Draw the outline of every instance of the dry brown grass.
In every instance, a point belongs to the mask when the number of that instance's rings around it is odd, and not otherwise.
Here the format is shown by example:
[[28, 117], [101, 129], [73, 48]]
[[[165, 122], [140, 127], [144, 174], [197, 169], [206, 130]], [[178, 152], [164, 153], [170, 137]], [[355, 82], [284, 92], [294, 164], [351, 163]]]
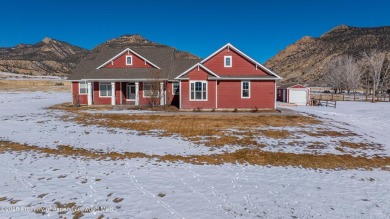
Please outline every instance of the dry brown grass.
[[356, 133], [348, 132], [329, 131], [322, 131], [312, 132], [304, 131], [301, 133], [303, 133], [310, 136], [315, 137], [322, 137], [326, 136], [333, 137], [344, 137], [357, 136], [357, 134]]
[[0, 83], [0, 90], [7, 91], [56, 91], [61, 92], [66, 91], [70, 91], [70, 82], [65, 81], [43, 80], [1, 80]]
[[50, 149], [33, 146], [22, 145], [17, 143], [0, 141], [0, 154], [9, 151], [31, 151], [50, 155], [72, 157], [77, 157], [87, 159], [110, 160], [118, 160], [140, 158], [156, 159], [165, 162], [182, 162], [195, 164], [220, 165], [226, 163], [248, 163], [254, 165], [290, 166], [296, 167], [322, 169], [348, 169], [363, 168], [365, 169], [380, 168], [388, 170], [390, 163], [390, 157], [379, 157], [377, 156], [372, 158], [356, 157], [349, 155], [345, 155], [327, 154], [323, 155], [305, 154], [299, 154], [280, 152], [270, 152], [259, 149], [243, 149], [233, 152], [228, 152], [221, 154], [181, 156], [183, 155], [148, 155], [141, 153], [115, 153], [103, 153], [82, 149], [78, 149], [67, 146], [62, 146], [58, 148]]
[[269, 138], [273, 138], [278, 139], [287, 138], [292, 134], [289, 131], [285, 130], [264, 130], [260, 131], [261, 134]]
[[340, 145], [343, 147], [345, 147], [355, 149], [361, 149], [365, 150], [370, 149], [380, 149], [380, 145], [376, 144], [362, 143], [349, 142], [345, 141], [340, 141]]
[[[274, 127], [301, 126], [320, 123], [320, 121], [308, 116], [296, 115], [270, 115], [248, 114], [176, 114], [134, 114], [130, 115], [126, 114], [101, 114], [97, 113], [93, 114], [83, 112], [84, 109], [94, 109], [96, 108], [76, 107], [67, 107], [63, 104], [51, 107], [51, 109], [64, 110], [74, 113], [76, 116], [72, 120], [84, 125], [96, 125], [104, 127], [117, 128], [121, 128], [139, 131], [141, 136], [145, 134], [164, 136], [179, 136], [196, 143], [203, 142], [207, 146], [220, 146], [237, 144], [242, 145], [258, 145], [256, 138], [262, 135], [271, 138], [286, 138], [291, 135], [288, 131], [269, 130], [263, 131], [256, 130], [257, 128], [270, 126]], [[234, 130], [234, 129], [241, 131], [228, 133], [227, 129]], [[161, 130], [157, 134], [155, 130]]]

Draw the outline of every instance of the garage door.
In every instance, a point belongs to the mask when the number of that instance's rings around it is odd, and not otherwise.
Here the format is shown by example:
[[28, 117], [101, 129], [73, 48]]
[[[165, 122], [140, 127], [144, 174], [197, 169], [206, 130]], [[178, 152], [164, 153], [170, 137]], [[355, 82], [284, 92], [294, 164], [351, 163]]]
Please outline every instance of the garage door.
[[298, 105], [306, 105], [307, 101], [307, 94], [305, 90], [290, 90], [290, 95], [289, 97], [290, 101], [288, 102], [293, 103], [294, 103]]

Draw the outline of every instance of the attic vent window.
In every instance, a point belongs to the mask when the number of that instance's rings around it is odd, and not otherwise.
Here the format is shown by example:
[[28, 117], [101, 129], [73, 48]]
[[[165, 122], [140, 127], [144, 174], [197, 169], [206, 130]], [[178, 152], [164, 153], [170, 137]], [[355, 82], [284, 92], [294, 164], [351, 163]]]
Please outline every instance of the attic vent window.
[[132, 65], [133, 64], [132, 61], [132, 55], [127, 55], [126, 58], [126, 65]]
[[232, 56], [224, 56], [224, 67], [232, 67]]

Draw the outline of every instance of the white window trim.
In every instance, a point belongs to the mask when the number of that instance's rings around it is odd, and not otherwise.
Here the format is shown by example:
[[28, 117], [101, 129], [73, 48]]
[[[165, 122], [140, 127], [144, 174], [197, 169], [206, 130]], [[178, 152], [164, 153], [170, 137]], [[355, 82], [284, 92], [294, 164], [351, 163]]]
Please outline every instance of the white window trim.
[[179, 82], [173, 82], [172, 85], [172, 95], [176, 95], [176, 93], [174, 89], [174, 84], [177, 83], [179, 90], [178, 96], [179, 94], [180, 96], [180, 86]]
[[[146, 98], [151, 98], [151, 96], [145, 96], [145, 87], [144, 89], [145, 84], [150, 84], [154, 82], [143, 82], [142, 86], [143, 90], [142, 88], [143, 92], [141, 93], [143, 93], [143, 97]], [[158, 98], [160, 95], [160, 90], [157, 96]]]
[[[189, 84], [189, 101], [208, 101], [208, 94], [209, 90], [208, 85], [208, 81], [202, 80], [195, 80], [191, 81], [190, 79]], [[204, 99], [191, 99], [191, 83], [194, 83], [194, 90], [195, 88], [195, 83], [197, 82], [206, 83], [206, 98]], [[203, 87], [203, 84], [202, 85]], [[202, 92], [203, 94], [203, 91]], [[195, 95], [194, 96], [195, 98]]]
[[[224, 67], [232, 67], [232, 56], [224, 56]], [[226, 59], [229, 58], [230, 58], [230, 65], [226, 65]]]
[[[87, 95], [88, 93], [88, 83], [85, 81], [80, 81], [79, 84], [79, 95]], [[85, 87], [86, 91], [85, 93], [81, 93], [81, 83], [85, 83]]]
[[[112, 82], [99, 82], [99, 97], [102, 98], [111, 98], [112, 97], [112, 93], [110, 96], [101, 96], [101, 88], [100, 90], [101, 85], [105, 85], [108, 86], [106, 85], [112, 86], [111, 83]], [[107, 89], [111, 91], [112, 87], [111, 89]]]
[[[241, 81], [241, 98], [244, 99], [249, 99], [251, 95], [251, 85], [250, 81]], [[244, 97], [243, 94], [243, 84], [246, 82], [248, 82], [248, 92], [249, 96], [248, 97]]]
[[[133, 56], [131, 55], [126, 55], [126, 60], [125, 61], [127, 66], [132, 65], [133, 65]], [[127, 61], [129, 56], [130, 58], [131, 56], [131, 62], [130, 65]]]

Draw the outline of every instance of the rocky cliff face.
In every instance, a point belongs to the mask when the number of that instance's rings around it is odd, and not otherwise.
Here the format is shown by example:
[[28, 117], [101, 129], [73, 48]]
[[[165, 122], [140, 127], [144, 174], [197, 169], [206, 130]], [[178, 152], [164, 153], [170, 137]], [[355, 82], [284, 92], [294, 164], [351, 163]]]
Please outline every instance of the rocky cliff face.
[[88, 54], [88, 50], [72, 45], [71, 44], [46, 37], [42, 41], [32, 45], [26, 44], [20, 44], [11, 48], [0, 48], [0, 71], [34, 75], [58, 75], [62, 76], [66, 75], [74, 68], [81, 58]]
[[284, 78], [282, 83], [297, 82], [312, 82], [317, 83], [322, 82], [323, 76], [322, 70], [324, 66], [335, 57], [345, 55], [351, 55], [357, 59], [361, 59], [361, 53], [376, 50], [382, 52], [390, 53], [390, 27], [364, 28], [359, 28], [342, 25], [335, 28], [317, 38], [306, 36], [286, 48], [265, 63], [266, 66], [274, 71]]

